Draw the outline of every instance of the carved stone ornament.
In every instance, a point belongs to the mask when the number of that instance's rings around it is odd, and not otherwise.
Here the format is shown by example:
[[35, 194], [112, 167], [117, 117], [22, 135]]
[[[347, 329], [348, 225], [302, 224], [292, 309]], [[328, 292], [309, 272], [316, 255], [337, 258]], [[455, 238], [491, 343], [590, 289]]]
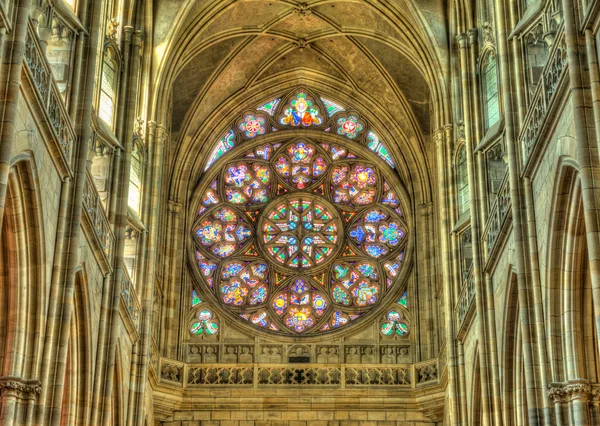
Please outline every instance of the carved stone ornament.
[[302, 51], [306, 49], [309, 49], [311, 46], [307, 40], [305, 39], [300, 39], [294, 42], [294, 43], [299, 50]]
[[134, 127], [134, 135], [140, 137], [144, 136], [143, 135], [144, 123], [146, 122], [140, 117], [139, 116], [136, 120]]
[[482, 29], [484, 45], [490, 45], [495, 46], [495, 39], [493, 29], [491, 24], [487, 22], [482, 25]]
[[119, 22], [116, 18], [111, 18], [107, 24], [107, 28], [106, 37], [111, 40], [116, 40], [118, 32]]
[[38, 380], [24, 380], [17, 377], [6, 376], [0, 378], [0, 395], [3, 395], [7, 393], [13, 393], [20, 397], [32, 397], [34, 398], [41, 393], [41, 382]]
[[588, 400], [592, 395], [592, 386], [585, 380], [574, 380], [564, 383], [551, 383], [548, 385], [547, 394], [550, 399], [555, 403], [572, 401], [576, 399], [581, 399]]
[[300, 3], [294, 7], [294, 13], [299, 16], [302, 17], [306, 16], [312, 13], [311, 7], [309, 5]]

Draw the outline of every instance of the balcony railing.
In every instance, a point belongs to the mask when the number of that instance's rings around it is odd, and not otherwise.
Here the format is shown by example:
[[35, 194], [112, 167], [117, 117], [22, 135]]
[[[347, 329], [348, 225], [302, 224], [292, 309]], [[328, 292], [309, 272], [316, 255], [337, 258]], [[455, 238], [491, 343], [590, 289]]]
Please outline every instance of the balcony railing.
[[532, 154], [536, 148], [545, 127], [561, 86], [568, 73], [567, 51], [564, 28], [564, 24], [560, 23], [555, 36], [548, 60], [545, 66], [541, 77], [528, 108], [528, 112], [523, 123], [519, 137], [519, 142], [522, 152], [522, 164], [524, 169], [527, 166]]
[[138, 333], [140, 332], [140, 328], [142, 309], [136, 290], [124, 264], [122, 267], [123, 273], [121, 283], [121, 299], [126, 309], [134, 329]]
[[508, 176], [508, 171], [507, 171], [499, 188], [496, 199], [489, 213], [488, 221], [484, 230], [482, 238], [486, 248], [486, 253], [488, 257], [495, 246], [503, 227], [505, 221], [511, 211], [510, 192], [510, 188]]
[[160, 358], [160, 383], [189, 388], [212, 386], [246, 386], [250, 387], [277, 386], [319, 386], [335, 388], [350, 388], [364, 386], [375, 386], [405, 388], [409, 389], [439, 383], [439, 367], [438, 358], [415, 364], [252, 364], [206, 364], [198, 365], [182, 363], [165, 358]]
[[474, 309], [475, 287], [473, 272], [473, 267], [471, 266], [470, 270], [463, 281], [463, 285], [455, 310], [457, 318], [457, 322], [458, 330], [461, 330], [465, 324], [466, 320], [471, 317]]
[[41, 109], [46, 115], [46, 122], [50, 130], [51, 138], [56, 145], [56, 149], [51, 149], [51, 155], [59, 155], [68, 170], [70, 168], [72, 152], [76, 136], [66, 108], [46, 57], [39, 43], [38, 37], [32, 23], [29, 21], [25, 52], [25, 72], [34, 90]]
[[88, 228], [92, 230], [96, 247], [100, 253], [97, 257], [105, 274], [112, 270], [110, 263], [114, 248], [115, 239], [107, 216], [105, 212], [100, 198], [89, 172], [87, 172], [85, 184], [83, 192], [83, 208], [84, 220], [87, 221]]

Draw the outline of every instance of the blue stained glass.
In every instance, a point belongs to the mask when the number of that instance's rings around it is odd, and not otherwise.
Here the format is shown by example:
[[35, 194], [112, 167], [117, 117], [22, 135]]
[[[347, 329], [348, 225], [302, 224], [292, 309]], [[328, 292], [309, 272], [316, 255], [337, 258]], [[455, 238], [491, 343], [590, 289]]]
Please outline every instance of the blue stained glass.
[[365, 222], [374, 223], [378, 222], [385, 219], [386, 215], [381, 212], [377, 210], [374, 210], [370, 212], [365, 216]]
[[380, 246], [372, 245], [370, 245], [366, 247], [366, 249], [367, 253], [371, 256], [375, 258], [378, 258], [387, 254], [387, 250]]
[[362, 242], [365, 237], [365, 234], [362, 228], [361, 227], [357, 227], [350, 232], [350, 236], [360, 242]]
[[406, 290], [398, 301], [397, 303], [405, 307], [409, 306], [408, 305], [407, 297], [407, 293]]

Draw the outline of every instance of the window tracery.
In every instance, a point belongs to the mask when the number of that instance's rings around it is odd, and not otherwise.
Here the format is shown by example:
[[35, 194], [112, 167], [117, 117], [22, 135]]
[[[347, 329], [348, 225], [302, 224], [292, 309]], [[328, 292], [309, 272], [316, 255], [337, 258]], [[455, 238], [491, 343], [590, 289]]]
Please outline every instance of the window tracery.
[[[407, 227], [395, 175], [377, 165], [377, 157], [366, 150], [352, 150], [353, 140], [332, 133], [340, 143], [318, 143], [309, 138], [284, 139], [282, 143], [247, 142], [248, 148], [225, 156], [222, 166], [208, 173], [200, 187], [198, 215], [193, 227], [198, 275], [211, 302], [219, 304], [249, 324], [273, 333], [308, 335], [337, 330], [355, 321], [375, 307], [383, 307], [386, 296], [397, 292], [407, 243]], [[396, 306], [397, 297], [391, 301]]]

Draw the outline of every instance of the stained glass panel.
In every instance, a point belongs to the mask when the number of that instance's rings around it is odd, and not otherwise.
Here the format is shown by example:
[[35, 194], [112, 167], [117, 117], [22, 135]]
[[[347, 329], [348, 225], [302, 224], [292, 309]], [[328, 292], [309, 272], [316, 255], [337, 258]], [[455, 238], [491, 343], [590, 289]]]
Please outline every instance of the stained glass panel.
[[280, 119], [280, 123], [284, 125], [296, 127], [300, 126], [307, 127], [315, 125], [320, 125], [322, 122], [322, 118], [314, 103], [305, 92], [299, 92], [296, 96], [290, 103], [288, 108], [285, 109], [284, 114]]
[[276, 98], [257, 108], [257, 110], [265, 112], [271, 116], [273, 116], [274, 113], [276, 108], [280, 101], [280, 99]]
[[218, 143], [209, 157], [209, 160], [204, 170], [208, 170], [213, 163], [232, 148], [235, 144], [235, 134], [232, 128]]
[[393, 168], [396, 167], [387, 149], [384, 144], [380, 141], [378, 136], [374, 132], [370, 131], [367, 135], [367, 139], [368, 141], [367, 145], [369, 149], [377, 154], [382, 158]]
[[324, 98], [321, 98], [322, 101], [326, 108], [328, 115], [328, 117], [332, 117], [334, 115], [338, 112], [346, 111], [343, 107], [338, 104]]

